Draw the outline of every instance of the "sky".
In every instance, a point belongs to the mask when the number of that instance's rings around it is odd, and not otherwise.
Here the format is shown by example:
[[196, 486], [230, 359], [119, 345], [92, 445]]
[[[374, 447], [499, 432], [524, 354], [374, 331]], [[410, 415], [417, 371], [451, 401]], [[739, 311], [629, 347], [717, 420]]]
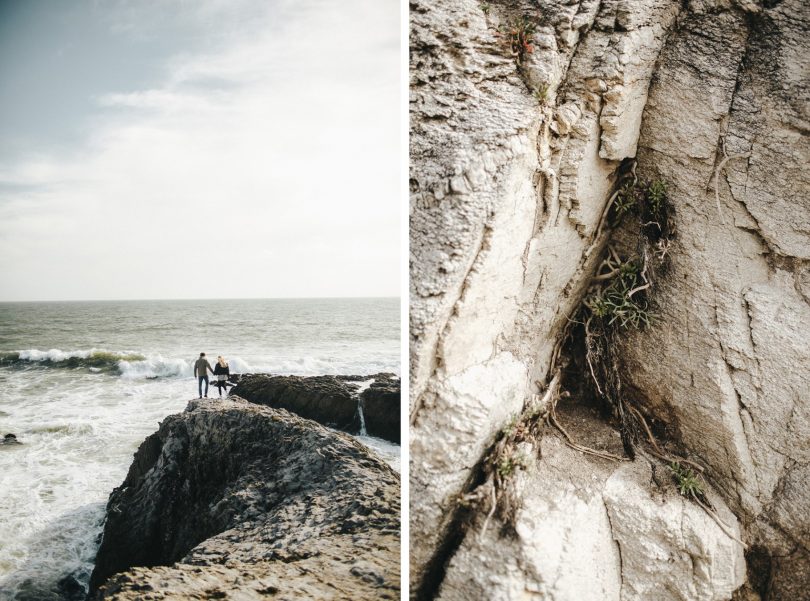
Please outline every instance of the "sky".
[[41, 300], [399, 296], [400, 238], [399, 1], [383, 0], [0, 0], [0, 301]]

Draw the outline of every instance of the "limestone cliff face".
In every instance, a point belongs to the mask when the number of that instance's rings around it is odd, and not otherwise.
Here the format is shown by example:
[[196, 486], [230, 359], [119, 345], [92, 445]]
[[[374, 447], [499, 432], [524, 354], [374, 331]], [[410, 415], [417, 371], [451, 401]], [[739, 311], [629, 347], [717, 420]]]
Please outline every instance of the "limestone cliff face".
[[[637, 174], [667, 180], [676, 236], [667, 252], [671, 268], [654, 286], [655, 325], [624, 338], [620, 351], [622, 376], [634, 401], [671, 430], [684, 449], [704, 465], [724, 504], [737, 516], [747, 549], [748, 583], [741, 567], [742, 546], [723, 533], [696, 528], [713, 576], [708, 581], [700, 569], [677, 577], [689, 585], [661, 588], [661, 599], [728, 599], [736, 588], [738, 598], [793, 599], [809, 588], [810, 491], [810, 207], [808, 81], [810, 69], [810, 13], [804, 2], [626, 0], [493, 2], [470, 0], [411, 1], [411, 587], [423, 596], [465, 599], [458, 575], [483, 560], [481, 582], [506, 582], [492, 598], [517, 598], [539, 589], [550, 599], [640, 599], [647, 574], [618, 559], [603, 532], [621, 547], [622, 527], [612, 517], [607, 484], [594, 487], [592, 502], [612, 519], [582, 522], [606, 546], [599, 569], [619, 576], [597, 597], [567, 581], [542, 562], [533, 573], [518, 558], [536, 556], [536, 539], [516, 537], [508, 579], [485, 558], [492, 547], [458, 531], [452, 520], [458, 497], [476, 479], [476, 467], [498, 431], [546, 381], [567, 320], [580, 303], [609, 240], [621, 238], [604, 217], [620, 171], [635, 159]], [[555, 503], [560, 483], [539, 465], [524, 472], [523, 510]], [[650, 522], [662, 548], [689, 545], [665, 534], [680, 512], [661, 509], [668, 518]], [[509, 31], [530, 21], [531, 51], [514, 51]], [[623, 469], [603, 480], [628, 488], [641, 477]], [[644, 505], [645, 491], [630, 494], [627, 503]], [[588, 460], [573, 454], [566, 460], [584, 470]]]

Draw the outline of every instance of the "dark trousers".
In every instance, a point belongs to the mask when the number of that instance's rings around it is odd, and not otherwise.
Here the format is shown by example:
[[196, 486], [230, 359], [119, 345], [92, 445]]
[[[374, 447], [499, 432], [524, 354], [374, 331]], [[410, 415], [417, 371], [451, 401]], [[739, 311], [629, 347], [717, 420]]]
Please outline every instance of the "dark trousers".
[[201, 398], [203, 395], [203, 386], [202, 388], [203, 380], [205, 383], [205, 395], [207, 396], [209, 385], [209, 379], [207, 373], [206, 375], [198, 377], [198, 381], [199, 395]]

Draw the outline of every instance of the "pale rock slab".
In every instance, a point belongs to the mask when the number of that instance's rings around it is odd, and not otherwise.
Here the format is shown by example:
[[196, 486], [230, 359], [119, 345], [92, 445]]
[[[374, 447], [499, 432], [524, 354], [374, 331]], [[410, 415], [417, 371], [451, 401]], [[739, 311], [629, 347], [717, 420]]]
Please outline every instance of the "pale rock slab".
[[[742, 546], [725, 533], [703, 509], [680, 496], [671, 484], [662, 490], [653, 484], [650, 465], [644, 458], [621, 464], [591, 458], [569, 448], [555, 435], [542, 439], [542, 457], [525, 473], [520, 473], [522, 505], [516, 516], [515, 536], [500, 536], [501, 524], [492, 522], [482, 534], [482, 518], [475, 522], [451, 561], [438, 598], [444, 601], [459, 601], [467, 599], [573, 601], [715, 601], [728, 600], [745, 579], [745, 563]], [[713, 504], [733, 535], [739, 537], [739, 524], [717, 494], [709, 491]], [[658, 465], [659, 473], [666, 470]]]
[[[800, 496], [810, 497], [806, 474], [810, 450], [810, 315], [806, 283], [810, 250], [810, 137], [810, 84], [810, 6], [791, 0], [773, 4], [741, 3], [742, 11], [728, 5], [697, 4], [671, 35], [659, 60], [644, 113], [639, 146], [639, 173], [650, 173], [669, 182], [678, 239], [671, 252], [672, 269], [655, 289], [656, 327], [629, 337], [622, 348], [625, 376], [636, 398], [677, 430], [684, 445], [709, 467], [729, 504], [747, 525], [745, 537], [767, 557], [769, 574], [756, 592], [769, 601], [801, 598], [810, 588], [810, 517]], [[714, 171], [723, 163], [717, 183]]]
[[[688, 601], [718, 601], [730, 599], [733, 593], [745, 581], [745, 562], [742, 545], [734, 540], [697, 504], [680, 496], [671, 490], [662, 495], [649, 492], [649, 466], [625, 465], [616, 470], [606, 483], [603, 495], [614, 537], [620, 548], [622, 571], [622, 601], [641, 601], [649, 599]], [[710, 493], [714, 507], [735, 538], [740, 538], [740, 530], [736, 518], [717, 496]]]
[[[416, 1], [411, 5], [411, 281], [410, 300], [411, 400], [412, 590], [418, 589], [447, 529], [449, 512], [493, 436], [545, 379], [557, 339], [598, 262], [605, 236], [594, 239], [621, 160], [634, 154], [638, 131], [621, 132], [620, 139], [604, 133], [600, 118], [607, 90], [624, 86], [636, 91], [613, 98], [629, 113], [642, 114], [644, 92], [666, 32], [681, 6], [674, 0], [637, 1], [639, 18], [634, 19], [616, 3], [544, 1], [540, 7], [529, 2], [483, 10], [477, 0]], [[535, 37], [536, 51], [528, 55], [523, 69], [517, 69], [500, 29], [523, 13], [540, 22]], [[492, 390], [492, 377], [501, 384], [485, 402], [470, 389]], [[542, 86], [548, 91], [543, 103], [533, 93]], [[599, 155], [605, 144], [612, 144], [609, 159]], [[628, 26], [620, 30], [615, 25], [620, 18]]]

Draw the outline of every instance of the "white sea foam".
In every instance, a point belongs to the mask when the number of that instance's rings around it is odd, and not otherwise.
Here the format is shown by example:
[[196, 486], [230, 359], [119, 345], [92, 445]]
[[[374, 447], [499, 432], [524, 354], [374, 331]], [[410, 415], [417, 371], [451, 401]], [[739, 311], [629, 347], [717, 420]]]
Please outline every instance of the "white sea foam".
[[148, 357], [144, 360], [140, 361], [120, 361], [118, 364], [118, 370], [122, 377], [128, 379], [142, 379], [178, 377], [188, 376], [193, 374], [193, 367], [191, 361], [187, 361], [180, 359], [168, 359], [158, 355]]
[[[0, 434], [14, 432], [23, 445], [0, 446], [0, 600], [13, 599], [20, 585], [27, 590], [25, 599], [56, 599], [53, 588], [59, 579], [70, 573], [87, 583], [109, 493], [123, 481], [135, 450], [166, 416], [183, 410], [188, 399], [198, 396], [192, 366], [200, 351], [227, 356], [232, 373], [264, 373], [297, 375], [399, 373], [399, 304], [393, 300], [195, 301], [0, 305], [0, 328], [8, 346], [0, 351]], [[399, 470], [399, 446], [369, 437], [357, 437]], [[216, 332], [200, 326], [201, 315], [217, 325]]]
[[[110, 491], [123, 480], [135, 449], [165, 416], [182, 410], [191, 394], [188, 380], [147, 381], [136, 383], [120, 378], [101, 378], [96, 374], [48, 370], [34, 375], [27, 371], [7, 374], [8, 397], [22, 400], [11, 405], [4, 405], [8, 414], [2, 421], [2, 431], [14, 432], [23, 444], [0, 449], [0, 535], [0, 599], [13, 599], [20, 586], [55, 586], [55, 582], [69, 573], [86, 578], [91, 570], [105, 504]], [[41, 391], [38, 396], [24, 395], [32, 388]], [[29, 592], [36, 598], [50, 598], [45, 593]]]
[[367, 447], [374, 451], [384, 460], [397, 472], [401, 473], [401, 446], [389, 441], [375, 437], [366, 435], [356, 435], [355, 438]]
[[[134, 350], [109, 351], [104, 349], [93, 348], [88, 350], [71, 350], [51, 349], [47, 350], [31, 349], [3, 353], [6, 363], [16, 363], [51, 366], [55, 368], [86, 369], [91, 373], [114, 372], [126, 379], [174, 378], [192, 376], [194, 358], [168, 357], [162, 354], [149, 354]], [[259, 356], [247, 358], [236, 356], [228, 358], [231, 373], [264, 373], [307, 376], [314, 375], [360, 375], [387, 372], [400, 373], [395, 359], [373, 356], [353, 358], [349, 357], [332, 358], [307, 355], [291, 356], [287, 352], [274, 356]], [[17, 359], [8, 359], [16, 354]]]
[[26, 361], [37, 362], [46, 362], [44, 361], [58, 362], [65, 361], [72, 358], [86, 358], [97, 349], [83, 351], [79, 350], [73, 351], [63, 351], [59, 349], [51, 349], [46, 351], [42, 351], [37, 349], [31, 349], [18, 351], [19, 358]]

